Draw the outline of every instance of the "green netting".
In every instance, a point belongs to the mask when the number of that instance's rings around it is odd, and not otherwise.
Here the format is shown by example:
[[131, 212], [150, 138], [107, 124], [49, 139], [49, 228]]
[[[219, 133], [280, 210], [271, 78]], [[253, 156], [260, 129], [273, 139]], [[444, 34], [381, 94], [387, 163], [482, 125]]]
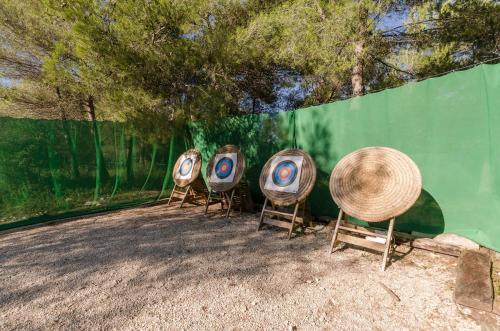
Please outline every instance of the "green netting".
[[273, 115], [247, 116], [228, 119], [220, 122], [214, 127], [207, 127], [202, 123], [194, 123], [191, 127], [195, 144], [202, 152], [205, 165], [211, 155], [219, 146], [229, 143], [240, 145], [247, 158], [248, 164], [246, 173], [255, 199], [262, 199], [258, 186], [258, 179], [262, 166], [273, 153], [283, 148], [296, 145], [310, 153], [316, 163], [318, 174], [317, 182], [310, 199], [312, 212], [317, 215], [336, 215], [337, 209], [330, 197], [328, 186], [329, 175], [340, 158], [359, 148], [369, 146], [389, 146], [407, 153], [419, 166], [423, 176], [423, 193], [413, 208], [397, 219], [396, 228], [402, 231], [415, 231], [433, 234], [451, 232], [467, 237], [487, 247], [500, 251], [500, 226], [497, 221], [500, 214], [500, 151], [497, 145], [500, 140], [500, 65], [482, 65], [472, 69], [349, 100]]
[[483, 65], [473, 69], [353, 99], [285, 113], [257, 115], [228, 118], [213, 125], [193, 123], [166, 144], [145, 142], [140, 136], [133, 135], [125, 124], [0, 118], [0, 230], [5, 228], [156, 200], [167, 195], [172, 180], [171, 176], [173, 163], [183, 150], [195, 146], [202, 152], [204, 165], [220, 146], [230, 143], [239, 145], [247, 158], [246, 178], [249, 182], [254, 200], [262, 200], [258, 180], [262, 166], [271, 155], [283, 148], [296, 146], [309, 152], [316, 162], [318, 174], [317, 183], [311, 195], [311, 209], [314, 215], [337, 215], [337, 209], [330, 197], [328, 186], [329, 174], [340, 158], [356, 149], [367, 146], [389, 146], [400, 150], [412, 157], [421, 169], [424, 187], [423, 193], [413, 208], [398, 219], [396, 226], [398, 230], [431, 233], [452, 232], [470, 238], [487, 247], [500, 251], [500, 229], [497, 218], [500, 213], [500, 152], [496, 145], [500, 138], [500, 65]]
[[168, 144], [149, 143], [132, 133], [125, 124], [104, 122], [64, 121], [0, 118], [0, 230], [16, 226], [36, 223], [60, 217], [74, 216], [99, 211], [113, 209], [157, 200], [165, 196], [172, 183], [171, 173], [175, 158], [185, 148], [171, 139]]

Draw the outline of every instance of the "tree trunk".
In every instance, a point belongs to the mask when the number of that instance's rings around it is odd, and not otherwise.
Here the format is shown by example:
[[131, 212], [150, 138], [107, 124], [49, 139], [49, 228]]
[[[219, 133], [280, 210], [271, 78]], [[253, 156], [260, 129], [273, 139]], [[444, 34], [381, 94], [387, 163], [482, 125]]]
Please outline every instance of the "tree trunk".
[[125, 130], [123, 126], [121, 129], [119, 141], [117, 143], [116, 130], [116, 123], [114, 128], [115, 162], [115, 181], [112, 193], [110, 197], [110, 201], [118, 191], [120, 185], [124, 174], [125, 168]]
[[151, 162], [147, 177], [141, 189], [141, 193], [145, 189], [147, 185], [149, 180], [152, 173], [153, 168], [155, 163], [157, 152], [158, 146], [155, 142], [153, 145], [152, 155], [151, 158]]
[[[71, 159], [71, 177], [76, 178], [80, 176], [79, 170], [79, 166], [77, 154], [76, 138], [72, 135], [70, 122], [68, 124], [66, 113], [64, 108], [59, 104], [59, 109], [61, 113], [61, 116], [64, 134], [68, 145]], [[56, 86], [56, 92], [58, 99], [59, 103], [61, 102], [62, 98], [60, 88]]]
[[363, 79], [364, 63], [364, 54], [365, 42], [368, 37], [367, 30], [368, 32], [368, 23], [369, 13], [367, 7], [363, 4], [359, 2], [358, 13], [358, 33], [356, 39], [354, 43], [354, 50], [355, 62], [354, 66], [352, 70], [351, 81], [353, 93], [354, 96], [360, 96], [364, 94], [364, 83]]
[[63, 127], [65, 134], [66, 139], [69, 147], [71, 159], [71, 174], [72, 178], [76, 178], [80, 176], [78, 159], [77, 152], [77, 146], [75, 137], [73, 136], [71, 131], [72, 127], [72, 125], [65, 120], [63, 120]]
[[354, 50], [356, 58], [356, 62], [353, 68], [352, 73], [351, 80], [353, 92], [353, 96], [360, 96], [364, 94], [363, 77], [363, 59], [362, 55], [363, 51], [363, 41], [357, 41], [354, 46]]
[[173, 169], [174, 161], [173, 159], [174, 157], [175, 139], [174, 141], [175, 136], [172, 136], [170, 139], [168, 156], [167, 167], [163, 182], [162, 188], [160, 193], [158, 197], [158, 200], [160, 200], [164, 193], [168, 185], [170, 184], [171, 180], [173, 181], [172, 173]]
[[127, 161], [127, 179], [130, 183], [131, 182], [133, 181], [135, 176], [134, 171], [135, 151], [135, 144], [136, 140], [135, 136], [131, 136], [129, 140], [128, 152]]
[[95, 111], [94, 101], [92, 96], [89, 96], [86, 103], [89, 120], [92, 122], [92, 129], [94, 138], [94, 142], [96, 155], [96, 172], [95, 179], [96, 177], [95, 186], [94, 197], [93, 201], [96, 202], [99, 196], [101, 184], [101, 182], [109, 178], [109, 174], [106, 168], [103, 154], [102, 149], [100, 133], [100, 129], [98, 124], [96, 120]]
[[52, 183], [56, 204], [59, 205], [62, 197], [62, 193], [60, 177], [59, 162], [57, 154], [54, 147], [56, 144], [56, 140], [55, 133], [54, 124], [51, 120], [48, 135], [47, 151], [48, 157], [49, 170], [51, 175]]

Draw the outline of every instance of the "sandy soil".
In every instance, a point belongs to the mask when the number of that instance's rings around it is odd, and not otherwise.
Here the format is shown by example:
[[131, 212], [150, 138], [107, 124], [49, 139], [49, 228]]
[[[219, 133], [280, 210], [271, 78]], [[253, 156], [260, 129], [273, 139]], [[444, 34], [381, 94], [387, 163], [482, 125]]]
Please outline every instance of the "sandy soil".
[[[454, 304], [452, 298], [456, 262], [455, 258], [415, 250], [393, 262], [385, 272], [379, 271], [381, 256], [353, 248], [346, 248], [328, 255], [329, 229], [286, 240], [286, 232], [278, 229], [267, 229], [257, 232], [257, 215], [247, 214], [227, 220], [214, 213], [203, 217], [200, 206], [181, 210], [161, 205], [152, 207], [131, 209], [55, 225], [0, 235], [0, 329], [154, 329], [177, 330], [406, 330], [480, 330], [481, 326]], [[388, 293], [381, 284], [391, 289], [401, 300]]]

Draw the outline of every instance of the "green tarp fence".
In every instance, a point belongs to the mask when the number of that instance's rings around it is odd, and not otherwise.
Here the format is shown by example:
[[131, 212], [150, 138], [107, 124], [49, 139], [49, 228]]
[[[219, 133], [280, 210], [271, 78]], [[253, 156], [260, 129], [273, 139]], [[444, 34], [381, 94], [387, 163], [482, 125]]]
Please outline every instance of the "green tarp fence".
[[471, 239], [487, 247], [500, 251], [500, 65], [482, 65], [469, 70], [452, 73], [447, 75], [360, 97], [284, 113], [236, 117], [220, 121], [215, 127], [197, 123], [190, 125], [196, 147], [202, 151], [204, 164], [219, 146], [230, 143], [240, 145], [247, 158], [247, 177], [255, 199], [262, 199], [259, 191], [258, 180], [262, 166], [271, 155], [283, 148], [296, 145], [310, 154], [316, 163], [318, 173], [317, 182], [310, 198], [312, 213], [316, 215], [336, 215], [338, 210], [331, 199], [328, 187], [329, 176], [336, 163], [344, 156], [357, 149], [368, 146], [386, 146], [395, 148], [409, 155], [419, 165], [423, 178], [423, 192], [414, 207], [397, 219], [396, 228], [401, 231], [413, 231], [431, 234], [446, 232], [455, 233]]
[[164, 143], [146, 141], [124, 123], [19, 119], [2, 117], [0, 121], [0, 230], [43, 222], [59, 218], [75, 216], [150, 202], [166, 197], [172, 185], [172, 168], [176, 158], [186, 147], [181, 135]]
[[173, 163], [186, 147], [195, 145], [202, 153], [205, 166], [216, 148], [229, 143], [239, 145], [247, 158], [246, 180], [250, 183], [253, 200], [262, 201], [258, 180], [262, 166], [271, 155], [284, 148], [297, 146], [309, 152], [315, 161], [318, 173], [317, 182], [310, 198], [311, 210], [314, 215], [336, 215], [338, 211], [330, 196], [328, 182], [331, 170], [343, 156], [359, 148], [369, 146], [389, 146], [407, 153], [418, 165], [423, 175], [423, 191], [415, 206], [397, 220], [396, 228], [401, 231], [413, 231], [432, 234], [451, 232], [467, 237], [487, 247], [500, 251], [500, 151], [497, 145], [500, 141], [500, 65], [482, 65], [475, 68], [344, 101], [282, 113], [231, 117], [212, 124], [198, 122], [189, 124], [190, 134], [183, 131], [166, 143], [151, 143], [129, 130], [126, 124], [104, 122], [100, 123], [0, 118], [0, 230], [12, 227], [142, 203], [164, 197], [171, 186], [171, 171]]

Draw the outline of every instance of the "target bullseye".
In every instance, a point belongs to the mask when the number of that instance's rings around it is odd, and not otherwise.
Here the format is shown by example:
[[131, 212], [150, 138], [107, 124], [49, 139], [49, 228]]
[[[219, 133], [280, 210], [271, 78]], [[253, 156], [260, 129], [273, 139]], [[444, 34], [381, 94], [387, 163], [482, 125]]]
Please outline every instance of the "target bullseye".
[[298, 169], [297, 165], [293, 161], [289, 160], [285, 160], [278, 163], [273, 171], [272, 179], [274, 184], [278, 186], [283, 187], [287, 186], [293, 183], [297, 177]]
[[234, 163], [232, 159], [228, 157], [222, 157], [217, 163], [215, 167], [215, 173], [218, 178], [223, 179], [229, 177], [233, 170]]
[[193, 160], [190, 158], [186, 158], [182, 163], [179, 169], [180, 174], [183, 176], [184, 176], [188, 175], [191, 170], [193, 166]]

